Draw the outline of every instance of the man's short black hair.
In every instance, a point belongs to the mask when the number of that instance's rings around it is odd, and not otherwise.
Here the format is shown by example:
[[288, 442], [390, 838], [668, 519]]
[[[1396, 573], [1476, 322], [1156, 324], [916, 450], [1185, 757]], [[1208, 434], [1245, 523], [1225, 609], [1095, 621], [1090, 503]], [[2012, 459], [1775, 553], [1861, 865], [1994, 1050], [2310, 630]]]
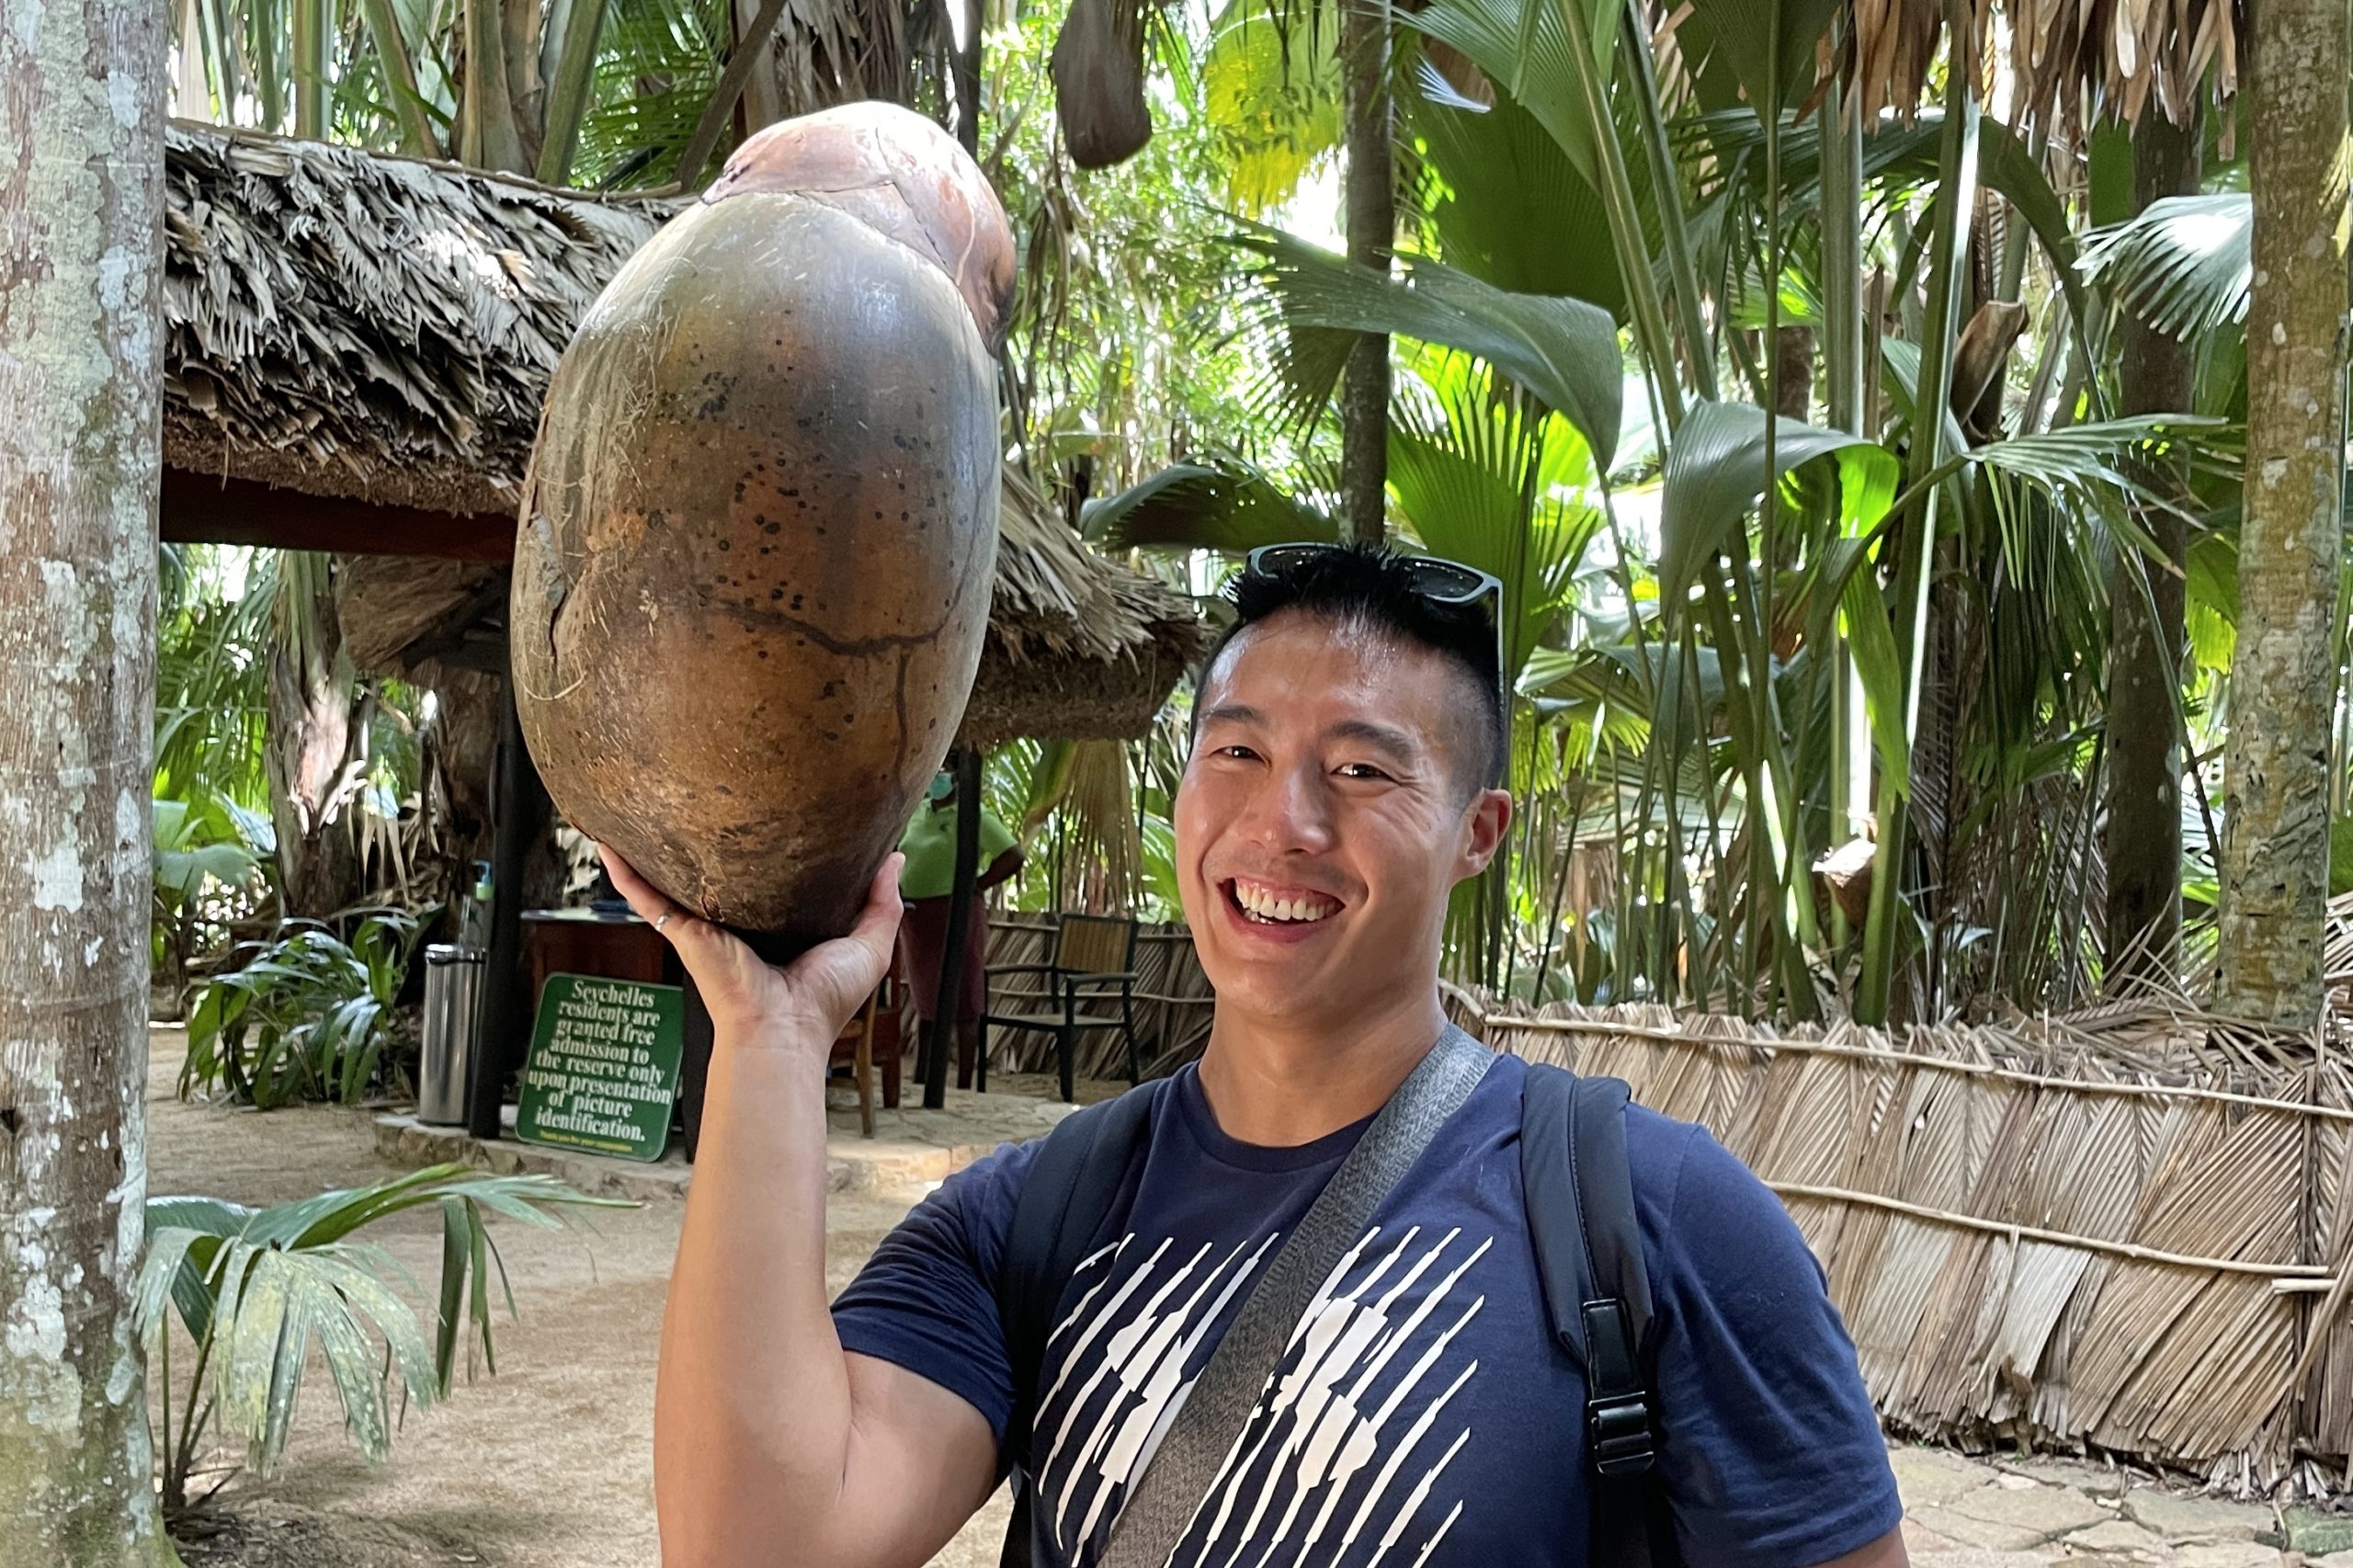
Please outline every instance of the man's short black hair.
[[1468, 676], [1478, 696], [1462, 749], [1467, 795], [1501, 783], [1506, 765], [1506, 731], [1495, 620], [1502, 607], [1443, 603], [1418, 591], [1405, 557], [1382, 548], [1349, 545], [1302, 553], [1270, 571], [1242, 571], [1227, 585], [1224, 595], [1235, 608], [1236, 619], [1215, 642], [1201, 667], [1203, 682], [1244, 630], [1282, 611], [1297, 611], [1336, 626], [1362, 628], [1439, 654]]

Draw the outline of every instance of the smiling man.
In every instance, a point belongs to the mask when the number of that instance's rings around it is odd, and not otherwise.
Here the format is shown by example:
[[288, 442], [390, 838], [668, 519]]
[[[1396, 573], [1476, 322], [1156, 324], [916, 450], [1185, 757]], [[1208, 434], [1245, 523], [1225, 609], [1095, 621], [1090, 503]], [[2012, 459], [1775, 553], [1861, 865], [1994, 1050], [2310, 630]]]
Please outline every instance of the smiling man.
[[1574, 1568], [1675, 1560], [1725, 1568], [1901, 1568], [1900, 1505], [1854, 1352], [1811, 1255], [1773, 1196], [1703, 1131], [1632, 1107], [1622, 1114], [1625, 1172], [1648, 1300], [1649, 1415], [1638, 1439], [1657, 1482], [1654, 1529], [1606, 1531], [1583, 1367], [1555, 1335], [1532, 1203], [1559, 1198], [1523, 1178], [1522, 1119], [1535, 1070], [1478, 1051], [1445, 1024], [1437, 979], [1448, 893], [1487, 864], [1509, 824], [1493, 580], [1449, 563], [1329, 546], [1260, 551], [1232, 591], [1239, 618], [1206, 665], [1175, 820], [1181, 894], [1217, 1008], [1199, 1063], [1074, 1118], [1041, 1145], [1004, 1148], [951, 1179], [894, 1231], [829, 1312], [824, 1297], [823, 1061], [834, 1033], [885, 963], [897, 907], [887, 867], [859, 932], [777, 972], [616, 867], [616, 882], [671, 936], [710, 1001], [717, 1036], [701, 1149], [665, 1325], [656, 1423], [657, 1491], [667, 1568], [732, 1568], [769, 1562], [849, 1568], [924, 1563], [1010, 1471], [1024, 1498], [1006, 1559], [1040, 1567]]

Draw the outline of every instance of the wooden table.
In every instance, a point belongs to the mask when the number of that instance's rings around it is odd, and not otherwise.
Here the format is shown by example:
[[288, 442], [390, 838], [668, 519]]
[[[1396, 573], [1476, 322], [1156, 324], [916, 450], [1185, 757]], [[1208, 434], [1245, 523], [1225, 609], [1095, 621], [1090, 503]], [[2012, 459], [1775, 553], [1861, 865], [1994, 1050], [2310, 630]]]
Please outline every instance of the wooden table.
[[540, 995], [550, 974], [571, 973], [650, 983], [678, 983], [684, 976], [665, 938], [649, 924], [627, 910], [610, 914], [585, 907], [525, 911], [521, 917], [534, 1018]]

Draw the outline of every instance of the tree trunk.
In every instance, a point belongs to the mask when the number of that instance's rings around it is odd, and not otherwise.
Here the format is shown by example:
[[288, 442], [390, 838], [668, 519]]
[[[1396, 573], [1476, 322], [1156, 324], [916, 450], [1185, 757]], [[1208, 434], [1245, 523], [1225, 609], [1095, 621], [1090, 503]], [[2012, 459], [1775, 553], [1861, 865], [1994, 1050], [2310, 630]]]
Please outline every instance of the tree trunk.
[[1783, 417], [1803, 422], [1811, 419], [1814, 386], [1815, 333], [1811, 326], [1781, 326], [1778, 331], [1775, 348], [1776, 412]]
[[14, 120], [10, 175], [0, 186], [0, 663], [8, 671], [9, 699], [0, 705], [0, 1568], [142, 1568], [175, 1561], [156, 1521], [142, 1361], [129, 1305], [145, 1234], [144, 1102], [162, 326], [161, 305], [165, 27], [154, 7], [123, 0], [51, 0], [18, 9], [0, 36], [0, 78]]
[[737, 108], [738, 141], [784, 118], [774, 25], [763, 38], [746, 36], [756, 24], [761, 6], [760, 0], [733, 0], [732, 12], [736, 39], [734, 49], [753, 49], [756, 57]]
[[356, 902], [362, 889], [356, 844], [342, 813], [349, 809], [347, 772], [353, 761], [355, 678], [343, 647], [324, 556], [303, 561], [290, 553], [281, 563], [281, 612], [271, 653], [266, 754], [277, 836], [283, 914], [320, 919]]
[[[1347, 256], [1352, 261], [1389, 272], [1395, 231], [1392, 138], [1392, 103], [1387, 85], [1389, 63], [1389, 17], [1386, 0], [1343, 0], [1340, 45], [1345, 76], [1345, 205]], [[1359, 337], [1346, 364], [1341, 389], [1342, 454], [1341, 508], [1343, 532], [1351, 540], [1378, 545], [1385, 537], [1386, 443], [1391, 378], [1387, 335], [1369, 333]]]
[[[2145, 508], [2137, 517], [2174, 569], [2144, 562], [2149, 599], [2143, 601], [2125, 562], [2113, 574], [2108, 705], [2105, 949], [2110, 978], [2171, 979], [2177, 968], [2181, 894], [2180, 782], [2183, 770], [2179, 720], [2180, 664], [2184, 643], [2184, 587], [2178, 571], [2185, 560], [2188, 529], [2181, 516], [2161, 508]], [[2121, 326], [2121, 413], [2188, 412], [2193, 400], [2191, 347], [2149, 327], [2128, 310]], [[2177, 129], [2154, 111], [2144, 117], [2133, 138], [2135, 210], [2163, 198], [2195, 193], [2200, 187], [2201, 131], [2194, 109], [2189, 126]], [[2177, 494], [2183, 488], [2177, 472], [2151, 477]]]
[[2346, 207], [2339, 159], [2347, 131], [2348, 20], [2344, 0], [2264, 0], [2249, 28], [2253, 294], [2246, 325], [2248, 405], [2240, 569], [2241, 605], [2226, 759], [2227, 815], [2222, 862], [2219, 1008], [2226, 1014], [2295, 1028], [2313, 1028], [2320, 1015], [2329, 834], [2326, 767], [2335, 691], [2335, 642], [2343, 457], [2343, 325], [2347, 305], [2347, 262], [2336, 237]]

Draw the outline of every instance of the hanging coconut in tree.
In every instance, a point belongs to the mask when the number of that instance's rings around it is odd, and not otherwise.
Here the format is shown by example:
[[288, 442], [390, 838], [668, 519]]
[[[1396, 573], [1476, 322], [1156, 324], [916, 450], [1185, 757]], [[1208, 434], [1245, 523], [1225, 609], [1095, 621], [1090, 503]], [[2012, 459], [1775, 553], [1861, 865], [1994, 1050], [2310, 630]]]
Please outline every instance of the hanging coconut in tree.
[[993, 589], [1001, 454], [994, 361], [1014, 282], [1014, 250], [1003, 210], [978, 168], [938, 126], [897, 106], [862, 102], [772, 126], [743, 143], [709, 190], [634, 255], [589, 310], [554, 372], [522, 503], [509, 621], [517, 701], [529, 750], [563, 812], [689, 910], [786, 948], [844, 932], [958, 729], [980, 655]]

